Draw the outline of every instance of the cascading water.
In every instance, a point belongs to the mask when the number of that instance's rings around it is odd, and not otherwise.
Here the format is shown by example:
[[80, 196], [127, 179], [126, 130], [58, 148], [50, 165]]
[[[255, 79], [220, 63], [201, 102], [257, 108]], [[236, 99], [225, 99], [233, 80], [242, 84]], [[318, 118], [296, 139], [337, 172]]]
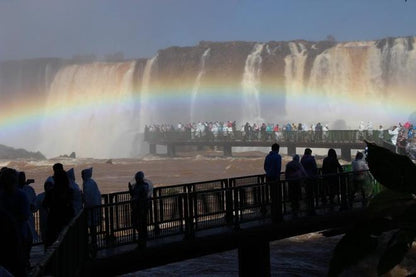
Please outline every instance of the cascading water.
[[298, 43], [290, 42], [289, 45], [290, 52], [291, 54], [285, 57], [285, 84], [287, 94], [293, 96], [297, 95], [302, 92], [304, 85], [304, 76], [305, 64], [307, 57], [307, 52], [305, 47], [302, 43]]
[[[382, 124], [386, 128], [401, 121], [405, 121], [414, 111], [416, 80], [416, 49], [415, 38], [392, 38], [375, 41], [335, 43], [331, 42], [310, 42], [306, 41], [257, 43], [237, 42], [202, 42], [204, 51], [201, 56], [201, 45], [194, 47], [173, 47], [161, 50], [152, 59], [114, 63], [83, 63], [78, 65], [76, 61], [57, 59], [42, 59], [0, 62], [0, 142], [15, 147], [23, 147], [33, 151], [39, 150], [49, 157], [76, 152], [79, 157], [135, 157], [143, 140], [140, 136], [146, 124], [157, 124], [196, 120], [210, 121], [221, 120], [236, 120], [240, 126], [246, 122], [270, 122], [282, 124], [289, 122], [310, 124], [320, 122], [330, 124], [338, 120], [344, 120], [347, 127], [356, 128], [361, 120], [372, 121], [374, 125]], [[240, 102], [244, 108], [239, 111]]]
[[140, 94], [140, 103], [139, 130], [144, 130], [146, 124], [157, 123], [153, 121], [156, 113], [155, 108], [150, 98], [151, 98], [150, 86], [151, 76], [153, 65], [157, 59], [159, 55], [155, 55], [154, 57], [147, 61], [144, 69]]
[[201, 57], [200, 66], [200, 71], [199, 71], [192, 89], [191, 102], [191, 110], [190, 114], [191, 122], [194, 122], [195, 118], [195, 107], [196, 103], [195, 103], [197, 98], [200, 86], [202, 76], [205, 74], [205, 66], [206, 60], [209, 55], [210, 51], [210, 47], [206, 49]]
[[[304, 90], [312, 94], [318, 94], [321, 99], [320, 105], [314, 108], [319, 109], [321, 118], [345, 117], [350, 122], [362, 120], [381, 120], [385, 122], [394, 122], [403, 118], [395, 117], [394, 110], [390, 109], [388, 103], [394, 101], [394, 95], [406, 84], [412, 83], [413, 89], [416, 84], [411, 76], [415, 76], [416, 72], [415, 68], [416, 58], [414, 50], [409, 51], [408, 39], [396, 39], [392, 47], [386, 44], [381, 51], [374, 41], [341, 43], [325, 51], [314, 59], [309, 81]], [[401, 97], [405, 96], [406, 92], [400, 92]]]
[[242, 110], [243, 118], [242, 122], [248, 121], [253, 122], [253, 121], [258, 123], [263, 121], [261, 115], [260, 100], [259, 100], [261, 80], [260, 80], [262, 60], [261, 54], [263, 50], [264, 44], [255, 44], [251, 53], [247, 57], [245, 64], [243, 78], [242, 82], [243, 94], [243, 112]]
[[72, 65], [64, 67], [57, 73], [51, 84], [45, 110], [40, 151], [50, 157], [62, 154], [68, 154], [74, 151], [84, 157], [100, 157], [100, 158], [129, 156], [132, 146], [133, 135], [129, 134], [131, 129], [130, 121], [133, 110], [133, 77], [135, 62], [109, 64], [105, 63], [96, 63], [84, 65]]

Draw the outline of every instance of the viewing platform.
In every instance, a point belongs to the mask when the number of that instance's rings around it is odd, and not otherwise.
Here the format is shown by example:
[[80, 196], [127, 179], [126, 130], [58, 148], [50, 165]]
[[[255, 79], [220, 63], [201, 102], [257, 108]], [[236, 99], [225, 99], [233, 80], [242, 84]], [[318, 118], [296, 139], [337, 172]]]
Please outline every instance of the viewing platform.
[[[145, 140], [149, 145], [149, 152], [152, 154], [157, 154], [157, 145], [167, 146], [167, 155], [173, 157], [177, 154], [178, 149], [183, 146], [192, 146], [201, 149], [204, 147], [218, 147], [222, 149], [225, 156], [232, 156], [232, 147], [265, 147], [270, 148], [271, 144], [277, 143], [282, 147], [287, 148], [287, 155], [295, 155], [297, 148], [313, 148], [330, 149], [328, 148], [340, 149], [342, 160], [351, 161], [351, 149], [364, 149], [365, 145], [364, 140], [372, 141], [377, 143], [386, 147], [384, 139], [389, 138], [388, 131], [370, 131], [348, 130], [334, 130], [317, 132], [315, 131], [296, 131], [266, 132], [262, 133], [258, 132], [247, 134], [242, 131], [219, 132], [218, 134], [173, 130], [163, 132], [159, 131], [145, 132]], [[388, 144], [387, 148], [392, 148]]]
[[[102, 205], [81, 212], [61, 234], [58, 240], [49, 249], [44, 258], [35, 268], [32, 275], [50, 274], [57, 276], [89, 275], [112, 276], [223, 251], [237, 248], [240, 268], [240, 276], [270, 276], [270, 259], [269, 242], [306, 233], [331, 230], [336, 234], [342, 233], [360, 217], [368, 195], [359, 196], [354, 193], [354, 172], [345, 172], [334, 175], [318, 176], [313, 186], [314, 194], [309, 196], [303, 189], [299, 197], [299, 210], [295, 215], [290, 198], [290, 182], [303, 180], [285, 180], [283, 176], [279, 182], [267, 183], [264, 175], [255, 175], [213, 180], [165, 187], [155, 187], [148, 212], [147, 230], [148, 234], [147, 248], [137, 248], [138, 232], [133, 226], [130, 196], [128, 192], [120, 192], [102, 195]], [[93, 233], [87, 229], [87, 214], [101, 215], [102, 220]], [[369, 173], [365, 172], [368, 186], [374, 191], [378, 189], [378, 185]], [[330, 177], [338, 181], [332, 184], [334, 194], [328, 194], [328, 184], [326, 180]], [[312, 206], [314, 213], [310, 214]]]

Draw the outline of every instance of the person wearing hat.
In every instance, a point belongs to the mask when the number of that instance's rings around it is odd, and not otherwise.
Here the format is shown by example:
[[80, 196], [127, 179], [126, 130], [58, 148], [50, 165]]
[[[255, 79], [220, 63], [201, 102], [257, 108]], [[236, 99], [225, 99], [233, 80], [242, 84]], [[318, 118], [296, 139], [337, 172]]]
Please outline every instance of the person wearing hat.
[[138, 247], [142, 248], [146, 247], [146, 242], [148, 234], [147, 229], [147, 223], [149, 204], [149, 184], [145, 181], [144, 174], [141, 170], [135, 174], [135, 184], [129, 183], [128, 186], [131, 197], [132, 213], [132, 220], [133, 226], [138, 232]]
[[92, 167], [81, 171], [81, 175], [83, 182], [84, 208], [88, 210], [88, 226], [90, 230], [91, 238], [91, 255], [96, 255], [97, 239], [97, 229], [100, 225], [102, 220], [101, 201], [101, 194], [97, 184], [92, 177], [93, 169]]

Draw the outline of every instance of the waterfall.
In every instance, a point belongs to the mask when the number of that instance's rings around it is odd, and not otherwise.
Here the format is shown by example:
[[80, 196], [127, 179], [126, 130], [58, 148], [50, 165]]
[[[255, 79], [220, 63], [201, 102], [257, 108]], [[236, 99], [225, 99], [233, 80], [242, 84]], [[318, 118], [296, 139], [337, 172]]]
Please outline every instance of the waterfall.
[[412, 88], [416, 85], [416, 80], [414, 77], [416, 74], [416, 59], [415, 38], [397, 38], [392, 41], [392, 45], [390, 45], [388, 41], [384, 46], [381, 51], [381, 56], [383, 73], [383, 77], [387, 85], [391, 87], [400, 86], [401, 88], [405, 87]]
[[297, 95], [301, 93], [304, 86], [304, 76], [305, 64], [307, 57], [307, 51], [305, 47], [302, 43], [298, 43], [290, 42], [289, 45], [290, 52], [291, 54], [285, 57], [284, 62], [285, 60], [285, 80], [286, 92], [292, 96]]
[[143, 74], [140, 98], [140, 104], [139, 129], [144, 132], [145, 124], [155, 123], [157, 122], [151, 122], [154, 120], [156, 111], [151, 100], [150, 86], [151, 76], [153, 65], [159, 55], [155, 55], [155, 56], [147, 61], [144, 70]]
[[259, 94], [260, 94], [260, 80], [262, 59], [261, 55], [264, 45], [264, 44], [257, 43], [255, 44], [251, 53], [247, 57], [245, 64], [242, 82], [243, 94], [243, 112], [242, 110], [243, 118], [243, 122], [247, 121], [256, 122], [262, 122], [261, 113]]
[[197, 76], [192, 89], [191, 102], [191, 115], [190, 113], [191, 122], [194, 122], [195, 118], [195, 113], [194, 111], [195, 107], [195, 103], [198, 93], [201, 81], [202, 76], [205, 74], [205, 67], [206, 59], [208, 56], [210, 52], [210, 48], [206, 49], [201, 57], [200, 64], [200, 69]]
[[128, 156], [131, 150], [133, 137], [130, 122], [134, 107], [133, 94], [133, 78], [135, 62], [126, 62], [124, 63], [97, 63], [82, 65], [70, 65], [59, 70], [50, 86], [42, 127], [42, 138], [40, 146], [40, 151], [50, 157], [62, 154], [68, 154], [74, 151], [82, 157], [98, 157], [103, 158]]
[[[238, 124], [268, 122], [283, 124], [289, 122], [310, 124], [319, 122], [330, 124], [343, 119], [345, 126], [356, 129], [360, 121], [372, 121], [375, 125], [382, 124], [385, 128], [403, 121], [416, 112], [414, 107], [416, 83], [416, 45], [414, 37], [401, 38], [389, 38], [376, 41], [359, 41], [336, 43], [300, 41], [259, 43], [235, 42], [205, 42], [195, 47], [172, 47], [160, 50], [155, 57], [144, 60], [106, 63], [102, 62], [84, 63], [75, 60], [51, 59], [40, 59], [0, 62], [0, 137], [1, 143], [34, 151], [39, 150], [49, 157], [76, 152], [79, 157], [131, 157], [137, 155], [143, 141], [142, 134], [145, 124], [176, 123], [185, 119], [209, 121], [236, 120]], [[137, 79], [141, 85], [137, 89]]]

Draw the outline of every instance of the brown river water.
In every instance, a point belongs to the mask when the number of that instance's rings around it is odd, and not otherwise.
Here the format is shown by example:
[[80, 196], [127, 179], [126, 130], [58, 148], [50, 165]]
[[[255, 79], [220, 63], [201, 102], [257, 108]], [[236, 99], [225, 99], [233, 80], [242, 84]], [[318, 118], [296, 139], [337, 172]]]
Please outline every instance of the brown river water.
[[[152, 181], [155, 186], [162, 186], [201, 181], [226, 178], [256, 174], [263, 174], [263, 162], [266, 154], [261, 152], [254, 152], [235, 153], [233, 157], [226, 158], [222, 157], [222, 152], [206, 151], [202, 153], [187, 153], [175, 158], [169, 158], [165, 156], [146, 156], [140, 159], [116, 159], [108, 160], [57, 158], [44, 161], [28, 161], [24, 160], [6, 161], [0, 161], [0, 165], [14, 168], [20, 171], [25, 171], [27, 178], [35, 179], [33, 186], [37, 194], [43, 191], [43, 183], [48, 176], [52, 175], [52, 165], [57, 162], [61, 162], [66, 170], [74, 167], [76, 174], [77, 183], [82, 187], [81, 170], [90, 167], [94, 167], [93, 176], [102, 194], [126, 190], [136, 171], [143, 171], [146, 177]], [[270, 243], [272, 276], [326, 276], [329, 262], [333, 250], [341, 236], [325, 237], [318, 233], [313, 233], [277, 241]], [[238, 255], [237, 250], [233, 250], [184, 261], [128, 274], [125, 276], [238, 276]], [[371, 257], [343, 274], [343, 276], [376, 276], [376, 258], [380, 253], [376, 253]], [[387, 276], [405, 276], [416, 273], [416, 251], [414, 246], [409, 254], [400, 265], [393, 269]], [[291, 158], [283, 155], [283, 164], [282, 169]], [[318, 167], [323, 157], [317, 157]]]

